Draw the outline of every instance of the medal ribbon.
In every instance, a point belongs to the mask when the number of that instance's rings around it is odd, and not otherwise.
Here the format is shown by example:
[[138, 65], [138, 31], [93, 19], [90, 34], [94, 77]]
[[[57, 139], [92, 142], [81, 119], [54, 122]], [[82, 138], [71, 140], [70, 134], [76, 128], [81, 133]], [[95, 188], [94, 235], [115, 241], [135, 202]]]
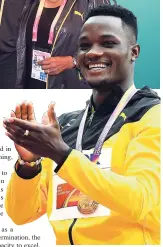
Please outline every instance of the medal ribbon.
[[[33, 27], [33, 33], [32, 40], [33, 42], [37, 42], [38, 27], [40, 20], [43, 10], [45, 3], [46, 0], [41, 0], [38, 8], [36, 16]], [[54, 29], [60, 17], [65, 6], [67, 2], [67, 0], [64, 0], [59, 9], [56, 16], [55, 17], [52, 23], [49, 34], [48, 44], [52, 45], [51, 44], [53, 43], [54, 33]]]
[[3, 13], [4, 5], [5, 0], [2, 0], [0, 10], [0, 26], [1, 24], [2, 17]]
[[[118, 104], [110, 117], [107, 122], [96, 144], [94, 149], [93, 154], [90, 159], [92, 162], [97, 163], [98, 160], [101, 152], [102, 146], [109, 131], [113, 125], [115, 121], [121, 112], [125, 107], [130, 100], [137, 91], [137, 90], [133, 84], [125, 93]], [[92, 214], [96, 210], [98, 206], [98, 202], [95, 201], [90, 198], [82, 192], [80, 192], [79, 197], [77, 208], [81, 214]], [[88, 112], [90, 105], [89, 107], [89, 103], [85, 111], [79, 127], [78, 136], [77, 135], [76, 149], [82, 152], [82, 140], [84, 129], [85, 124]]]
[[[101, 152], [102, 146], [108, 133], [113, 125], [115, 121], [119, 115], [136, 92], [137, 92], [137, 90], [133, 84], [125, 93], [118, 104], [110, 117], [107, 122], [96, 144], [94, 149], [93, 154], [91, 157], [91, 161], [95, 163], [97, 163], [99, 157]], [[85, 111], [79, 127], [78, 136], [77, 135], [76, 149], [82, 152], [82, 140], [84, 129], [85, 124], [88, 112], [89, 107], [89, 103]]]

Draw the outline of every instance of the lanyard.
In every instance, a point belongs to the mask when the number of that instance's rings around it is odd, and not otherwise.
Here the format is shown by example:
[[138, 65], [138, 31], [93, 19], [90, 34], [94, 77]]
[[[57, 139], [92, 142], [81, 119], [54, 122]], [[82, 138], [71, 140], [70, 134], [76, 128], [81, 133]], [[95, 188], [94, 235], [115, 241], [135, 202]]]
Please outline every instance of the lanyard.
[[[115, 121], [121, 112], [125, 107], [130, 100], [137, 91], [137, 90], [133, 84], [125, 93], [118, 104], [110, 117], [107, 122], [96, 144], [94, 149], [93, 154], [91, 157], [91, 161], [95, 163], [97, 162], [101, 152], [102, 146], [108, 133], [112, 126]], [[82, 140], [84, 129], [85, 124], [88, 112], [89, 107], [89, 103], [85, 111], [79, 127], [76, 144], [76, 149], [82, 152]]]
[[[45, 3], [46, 0], [40, 0], [40, 2], [37, 12], [33, 27], [33, 35], [32, 40], [33, 42], [37, 42], [38, 27], [40, 20], [43, 10]], [[57, 23], [67, 2], [67, 0], [63, 0], [63, 2], [60, 7], [52, 23], [49, 34], [48, 44], [50, 44], [51, 45], [53, 41], [54, 33], [54, 29]]]
[[0, 26], [1, 24], [2, 17], [3, 13], [4, 5], [5, 0], [2, 0], [0, 10]]

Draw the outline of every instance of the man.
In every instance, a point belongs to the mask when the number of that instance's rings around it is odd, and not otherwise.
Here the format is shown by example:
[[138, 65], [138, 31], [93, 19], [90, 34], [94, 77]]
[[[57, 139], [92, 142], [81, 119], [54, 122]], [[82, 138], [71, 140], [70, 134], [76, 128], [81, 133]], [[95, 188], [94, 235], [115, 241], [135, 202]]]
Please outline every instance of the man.
[[6, 89], [15, 88], [16, 78], [16, 43], [18, 32], [19, 19], [22, 13], [26, 0], [0, 0], [0, 88], [2, 89]]
[[[35, 122], [32, 103], [24, 103], [16, 107], [15, 113], [11, 113], [11, 118], [4, 121], [4, 126], [7, 131], [7, 136], [14, 141], [17, 150], [20, 156], [15, 166], [15, 171], [9, 184], [6, 199], [6, 209], [8, 214], [16, 224], [24, 224], [32, 221], [47, 213], [51, 224], [56, 235], [57, 244], [88, 245], [137, 244], [158, 244], [160, 240], [159, 230], [160, 176], [160, 156], [159, 151], [160, 147], [159, 136], [160, 132], [159, 121], [159, 98], [153, 91], [146, 87], [140, 90], [136, 91], [133, 80], [134, 72], [134, 62], [139, 54], [139, 46], [136, 42], [137, 38], [137, 21], [132, 12], [119, 6], [102, 6], [91, 10], [81, 31], [79, 40], [78, 61], [82, 75], [86, 78], [93, 91], [92, 97], [85, 110], [61, 115], [58, 123], [52, 103], [48, 108], [48, 119], [42, 125]], [[51, 158], [41, 160], [40, 156]]]

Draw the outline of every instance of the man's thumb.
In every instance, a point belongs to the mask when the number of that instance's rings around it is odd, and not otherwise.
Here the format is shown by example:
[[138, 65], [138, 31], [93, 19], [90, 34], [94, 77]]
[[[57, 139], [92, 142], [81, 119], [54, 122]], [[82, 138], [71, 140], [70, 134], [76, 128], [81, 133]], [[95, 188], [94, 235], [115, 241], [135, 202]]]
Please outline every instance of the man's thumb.
[[48, 108], [48, 116], [50, 124], [52, 124], [56, 123], [57, 119], [56, 114], [54, 110], [55, 104], [53, 101], [52, 104], [51, 102]]

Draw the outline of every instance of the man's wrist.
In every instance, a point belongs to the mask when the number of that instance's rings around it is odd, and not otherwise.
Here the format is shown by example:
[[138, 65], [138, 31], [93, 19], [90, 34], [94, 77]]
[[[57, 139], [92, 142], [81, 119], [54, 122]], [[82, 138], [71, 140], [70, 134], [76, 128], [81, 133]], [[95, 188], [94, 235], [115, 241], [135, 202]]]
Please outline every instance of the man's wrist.
[[31, 157], [27, 157], [23, 158], [25, 157], [19, 155], [19, 154], [18, 152], [18, 157], [24, 161], [25, 162], [29, 162], [27, 163], [34, 162], [40, 159], [41, 157], [37, 155], [29, 156]]
[[19, 165], [24, 165], [32, 167], [36, 165], [39, 165], [40, 164], [42, 159], [44, 159], [42, 157], [36, 158], [38, 159], [34, 159], [31, 161], [27, 161], [23, 160], [19, 155], [18, 161]]
[[76, 58], [72, 56], [68, 56], [67, 63], [69, 69], [76, 68], [77, 63]]
[[75, 57], [72, 57], [73, 63], [73, 68], [76, 68], [77, 66], [77, 61]]
[[39, 165], [31, 167], [26, 165], [23, 165], [23, 166], [18, 163], [18, 160], [15, 165], [15, 171], [18, 176], [23, 179], [33, 179], [35, 177], [41, 172], [42, 168], [41, 163]]
[[48, 157], [51, 159], [57, 164], [57, 168], [58, 166], [61, 167], [66, 160], [70, 153], [71, 153], [72, 149], [73, 148], [71, 148], [65, 143], [64, 142], [61, 146], [61, 147], [58, 152], [52, 152], [53, 154], [52, 153], [52, 157]]

